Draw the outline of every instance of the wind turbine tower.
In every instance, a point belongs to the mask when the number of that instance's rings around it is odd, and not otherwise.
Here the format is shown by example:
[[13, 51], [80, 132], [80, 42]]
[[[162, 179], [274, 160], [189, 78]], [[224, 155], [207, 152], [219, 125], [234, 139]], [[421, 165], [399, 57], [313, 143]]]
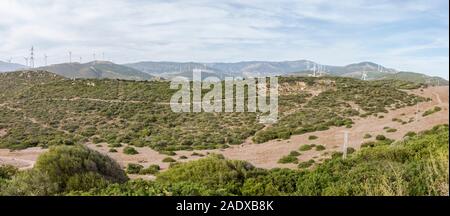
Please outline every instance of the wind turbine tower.
[[30, 52], [30, 67], [33, 68], [34, 68], [34, 48], [32, 45]]
[[362, 78], [361, 79], [365, 81], [366, 79], [367, 81], [367, 73], [364, 68], [364, 71], [362, 73]]

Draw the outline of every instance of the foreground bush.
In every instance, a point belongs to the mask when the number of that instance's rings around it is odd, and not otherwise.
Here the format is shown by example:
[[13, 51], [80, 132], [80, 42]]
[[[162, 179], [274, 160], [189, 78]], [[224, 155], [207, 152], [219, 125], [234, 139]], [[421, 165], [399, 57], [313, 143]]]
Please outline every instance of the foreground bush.
[[78, 145], [74, 146], [56, 146], [49, 149], [49, 151], [41, 155], [36, 162], [35, 167], [31, 170], [22, 172], [12, 178], [6, 185], [5, 193], [12, 195], [44, 195], [64, 193], [68, 191], [85, 190], [96, 187], [104, 187], [109, 183], [123, 183], [128, 179], [125, 173], [117, 163], [110, 158], [84, 146]]

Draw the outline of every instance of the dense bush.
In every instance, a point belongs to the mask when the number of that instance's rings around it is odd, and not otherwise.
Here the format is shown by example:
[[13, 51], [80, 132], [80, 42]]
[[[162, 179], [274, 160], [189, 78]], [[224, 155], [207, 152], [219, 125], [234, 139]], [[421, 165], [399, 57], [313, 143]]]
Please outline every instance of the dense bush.
[[321, 145], [316, 145], [315, 148], [316, 151], [322, 151], [326, 149], [325, 146]]
[[432, 109], [426, 111], [421, 115], [424, 117], [440, 111], [442, 110], [442, 108], [437, 106]]
[[9, 165], [0, 165], [0, 179], [9, 179], [13, 176], [18, 172], [18, 169], [16, 167]]
[[160, 166], [158, 165], [150, 165], [150, 166], [141, 170], [140, 170], [139, 174], [144, 175], [153, 175], [157, 174], [160, 170]]
[[127, 166], [126, 172], [129, 174], [137, 174], [141, 172], [144, 167], [143, 166], [139, 164], [129, 163]]
[[376, 138], [376, 140], [380, 141], [385, 140], [386, 140], [386, 137], [383, 135], [377, 135]]
[[176, 160], [170, 157], [167, 157], [163, 159], [162, 162], [169, 163], [176, 162]]
[[306, 144], [302, 145], [299, 149], [299, 151], [306, 151], [311, 150], [313, 146], [311, 145]]
[[283, 157], [279, 159], [278, 163], [283, 163], [281, 164], [290, 163], [298, 163], [298, 160], [296, 156], [288, 155], [287, 156], [283, 156]]
[[315, 162], [312, 158], [311, 160], [310, 160], [303, 162], [302, 162], [298, 164], [298, 168], [307, 168], [313, 165]]
[[123, 149], [123, 153], [129, 155], [134, 155], [139, 153], [135, 148], [127, 146], [128, 147], [126, 147]]
[[61, 193], [69, 191], [84, 190], [97, 187], [104, 187], [109, 183], [123, 183], [128, 179], [125, 173], [115, 161], [108, 157], [86, 147], [78, 145], [73, 146], [56, 146], [49, 149], [49, 151], [39, 156], [33, 169], [28, 171], [22, 172], [12, 178], [7, 187], [6, 193], [10, 194], [25, 195], [44, 195]]

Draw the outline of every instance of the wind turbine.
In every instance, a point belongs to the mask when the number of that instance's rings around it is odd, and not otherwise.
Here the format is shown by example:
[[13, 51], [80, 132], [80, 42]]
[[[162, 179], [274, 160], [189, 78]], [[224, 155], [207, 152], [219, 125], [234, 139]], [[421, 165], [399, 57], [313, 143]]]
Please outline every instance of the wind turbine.
[[367, 71], [366, 73], [365, 68], [362, 73], [362, 78], [361, 79], [365, 81], [366, 79], [367, 81]]

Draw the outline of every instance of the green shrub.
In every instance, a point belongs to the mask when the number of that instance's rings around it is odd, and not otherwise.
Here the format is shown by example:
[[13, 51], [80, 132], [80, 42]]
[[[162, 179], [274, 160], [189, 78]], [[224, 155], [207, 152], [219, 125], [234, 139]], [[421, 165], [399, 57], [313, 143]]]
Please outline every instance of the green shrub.
[[15, 167], [11, 165], [0, 165], [0, 180], [3, 179], [9, 179], [13, 176], [18, 172], [18, 168]]
[[351, 154], [355, 152], [357, 150], [353, 149], [355, 148], [349, 147], [347, 149], [347, 154]]
[[376, 140], [382, 141], [380, 140], [386, 140], [386, 137], [383, 135], [378, 135], [376, 136]]
[[314, 140], [318, 139], [318, 137], [314, 135], [311, 135], [307, 138], [310, 140]]
[[176, 162], [176, 160], [170, 157], [167, 157], [163, 159], [162, 162], [169, 163]]
[[394, 128], [389, 128], [389, 130], [388, 128], [386, 132], [391, 133], [395, 132], [398, 130]]
[[178, 158], [180, 159], [188, 159], [188, 157], [183, 155]]
[[302, 145], [299, 149], [299, 151], [307, 151], [312, 149], [312, 146], [307, 144]]
[[298, 161], [297, 157], [290, 155], [286, 155], [288, 156], [283, 156], [282, 158], [278, 160], [278, 163], [284, 164], [289, 163], [298, 163]]
[[372, 135], [367, 133], [368, 134], [365, 134], [363, 138], [366, 139], [368, 139], [372, 137]]
[[135, 148], [128, 146], [123, 149], [123, 153], [129, 155], [134, 155], [139, 153]]
[[159, 151], [160, 154], [164, 154], [170, 156], [174, 156], [177, 154], [173, 151]]
[[157, 174], [160, 170], [160, 166], [158, 165], [150, 165], [150, 166], [144, 169], [142, 169], [139, 173], [139, 174], [144, 175], [153, 175]]
[[313, 165], [315, 162], [313, 159], [303, 162], [301, 162], [298, 164], [298, 168], [307, 168]]
[[412, 131], [407, 132], [404, 136], [405, 137], [413, 137], [417, 135], [417, 133]]
[[326, 149], [325, 146], [321, 145], [316, 145], [318, 146], [315, 146], [316, 151], [322, 151]]
[[194, 152], [190, 155], [193, 156], [197, 156], [202, 157], [205, 155], [195, 152]]
[[52, 147], [46, 152], [40, 155], [35, 164], [32, 170], [21, 172], [12, 178], [8, 185], [5, 193], [11, 195], [53, 195], [70, 191], [83, 190], [88, 190], [92, 188], [102, 188], [111, 183], [122, 183], [128, 180], [126, 174], [116, 162], [110, 158], [86, 147], [81, 145], [76, 145], [72, 146], [56, 146]]
[[295, 151], [291, 151], [289, 155], [292, 156], [296, 157], [302, 154], [298, 153], [300, 152]]
[[111, 143], [113, 144], [109, 144], [108, 147], [115, 148], [122, 147], [122, 144], [118, 143]]
[[127, 166], [126, 172], [129, 174], [136, 174], [140, 173], [143, 168], [143, 166], [139, 164], [129, 163]]
[[117, 151], [116, 149], [112, 148], [111, 149], [110, 147], [109, 152], [114, 153], [118, 152]]
[[434, 108], [426, 111], [421, 115], [424, 117], [430, 115], [437, 112], [441, 111], [442, 109], [441, 107], [435, 106]]

